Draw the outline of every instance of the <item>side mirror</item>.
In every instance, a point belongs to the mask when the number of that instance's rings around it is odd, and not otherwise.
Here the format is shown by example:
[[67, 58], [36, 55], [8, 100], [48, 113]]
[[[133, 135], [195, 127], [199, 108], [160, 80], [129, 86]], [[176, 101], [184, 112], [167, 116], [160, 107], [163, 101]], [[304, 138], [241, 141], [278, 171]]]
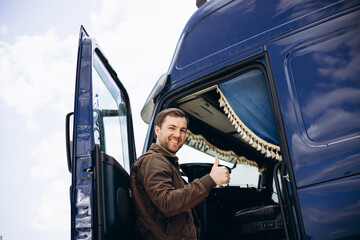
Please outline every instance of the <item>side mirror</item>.
[[141, 111], [141, 117], [144, 122], [148, 124], [149, 124], [152, 115], [155, 107], [154, 99], [162, 92], [165, 87], [167, 83], [169, 78], [169, 74], [165, 73], [159, 78], [156, 84], [152, 90], [144, 106]]
[[71, 112], [66, 115], [66, 127], [65, 131], [66, 135], [66, 144], [67, 162], [69, 172], [71, 172], [73, 147], [73, 112]]

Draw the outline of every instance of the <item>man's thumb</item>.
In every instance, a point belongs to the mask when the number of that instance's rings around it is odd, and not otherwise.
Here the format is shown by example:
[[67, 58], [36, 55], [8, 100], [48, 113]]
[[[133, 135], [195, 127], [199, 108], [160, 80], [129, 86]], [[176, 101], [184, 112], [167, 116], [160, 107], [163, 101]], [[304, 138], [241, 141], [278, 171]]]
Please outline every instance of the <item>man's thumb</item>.
[[218, 157], [215, 157], [215, 161], [214, 166], [217, 167], [218, 167], [219, 163], [219, 161]]

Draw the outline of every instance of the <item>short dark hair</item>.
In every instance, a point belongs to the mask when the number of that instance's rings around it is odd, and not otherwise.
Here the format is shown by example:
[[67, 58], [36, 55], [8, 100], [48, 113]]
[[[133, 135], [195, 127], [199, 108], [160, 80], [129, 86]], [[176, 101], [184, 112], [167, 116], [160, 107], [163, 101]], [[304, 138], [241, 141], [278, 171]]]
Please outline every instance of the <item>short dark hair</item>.
[[168, 116], [178, 117], [182, 117], [186, 119], [187, 125], [188, 127], [189, 123], [189, 120], [185, 112], [180, 109], [176, 108], [167, 108], [158, 113], [154, 121], [154, 125], [159, 127], [161, 128], [165, 118]]

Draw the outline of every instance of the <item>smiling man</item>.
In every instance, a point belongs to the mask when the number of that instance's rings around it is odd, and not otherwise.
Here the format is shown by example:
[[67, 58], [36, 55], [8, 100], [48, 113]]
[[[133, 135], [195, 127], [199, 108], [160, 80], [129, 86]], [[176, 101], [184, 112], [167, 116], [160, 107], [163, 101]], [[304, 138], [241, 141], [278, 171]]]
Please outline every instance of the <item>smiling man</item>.
[[130, 179], [132, 194], [136, 215], [136, 225], [135, 227], [138, 239], [146, 240], [149, 239], [179, 239], [194, 240], [198, 238], [200, 231], [198, 221], [196, 217], [193, 213], [192, 208], [198, 204], [208, 196], [211, 189], [217, 185], [229, 183], [230, 177], [228, 170], [224, 167], [218, 166], [219, 161], [216, 157], [215, 162], [210, 173], [186, 185], [181, 177], [178, 159], [176, 153], [182, 146], [185, 140], [188, 123], [188, 119], [186, 115], [182, 110], [174, 108], [170, 108], [164, 110], [157, 115], [155, 119], [155, 125], [156, 143], [153, 143], [148, 151], [141, 156], [133, 165], [131, 170]]

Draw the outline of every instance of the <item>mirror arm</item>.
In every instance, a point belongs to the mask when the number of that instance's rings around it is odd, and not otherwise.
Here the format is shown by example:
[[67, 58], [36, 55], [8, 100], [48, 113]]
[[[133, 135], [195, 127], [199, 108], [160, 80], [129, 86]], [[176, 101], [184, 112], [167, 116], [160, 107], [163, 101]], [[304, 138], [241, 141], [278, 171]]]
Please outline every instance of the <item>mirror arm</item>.
[[70, 117], [75, 113], [71, 112], [66, 115], [66, 127], [65, 131], [66, 135], [66, 145], [67, 163], [69, 172], [71, 172], [71, 154], [70, 137]]

